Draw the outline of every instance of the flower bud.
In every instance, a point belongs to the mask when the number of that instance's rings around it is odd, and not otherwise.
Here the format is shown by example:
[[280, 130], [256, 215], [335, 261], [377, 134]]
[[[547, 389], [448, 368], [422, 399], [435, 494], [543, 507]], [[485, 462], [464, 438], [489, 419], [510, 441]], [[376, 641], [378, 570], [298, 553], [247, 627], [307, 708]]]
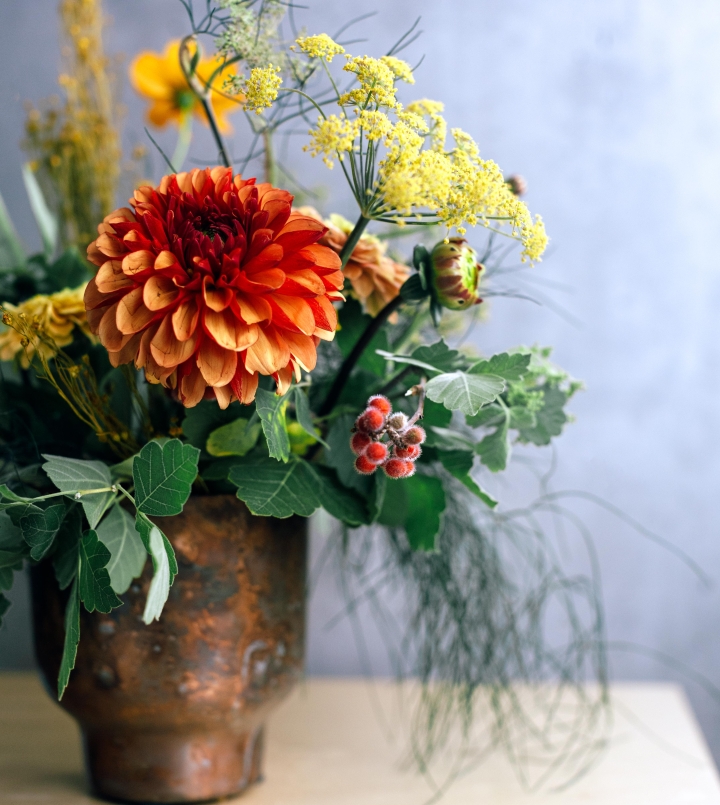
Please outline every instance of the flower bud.
[[437, 302], [440, 306], [453, 310], [463, 310], [483, 301], [478, 295], [480, 275], [484, 268], [477, 260], [477, 254], [463, 238], [450, 238], [448, 242], [442, 241], [437, 244], [432, 251], [430, 276]]
[[392, 406], [388, 398], [382, 395], [373, 395], [368, 402], [368, 407], [372, 407], [375, 408], [385, 415], [391, 414]]

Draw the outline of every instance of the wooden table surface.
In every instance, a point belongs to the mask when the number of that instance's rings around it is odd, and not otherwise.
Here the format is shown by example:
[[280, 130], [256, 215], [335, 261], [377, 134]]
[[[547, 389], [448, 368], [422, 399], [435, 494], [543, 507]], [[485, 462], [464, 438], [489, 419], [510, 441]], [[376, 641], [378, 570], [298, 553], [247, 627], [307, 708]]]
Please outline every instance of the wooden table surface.
[[[236, 801], [245, 805], [425, 805], [434, 793], [424, 778], [401, 764], [405, 746], [402, 740], [390, 741], [371, 702], [392, 711], [396, 696], [390, 683], [332, 679], [311, 679], [299, 687], [269, 722], [264, 782]], [[596, 766], [573, 786], [561, 792], [525, 794], [508, 762], [499, 753], [453, 784], [441, 800], [442, 805], [551, 805], [578, 803], [593, 805], [720, 805], [720, 786], [715, 768], [681, 689], [670, 685], [640, 684], [613, 686], [614, 724], [610, 745]], [[0, 674], [0, 804], [86, 805], [97, 801], [86, 793], [78, 733], [73, 721], [51, 701], [33, 674]]]

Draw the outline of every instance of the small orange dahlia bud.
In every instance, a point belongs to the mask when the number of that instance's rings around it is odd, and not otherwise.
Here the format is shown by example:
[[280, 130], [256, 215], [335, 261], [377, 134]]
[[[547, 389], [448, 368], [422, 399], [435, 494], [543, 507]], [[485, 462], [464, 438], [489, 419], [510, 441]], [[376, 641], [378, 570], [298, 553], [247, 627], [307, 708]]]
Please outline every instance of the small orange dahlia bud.
[[234, 175], [230, 169], [217, 167], [165, 176], [158, 187], [139, 187], [130, 203], [134, 209], [122, 208], [110, 214], [98, 228], [99, 236], [88, 248], [88, 259], [101, 268], [84, 293], [88, 322], [107, 350], [113, 366], [134, 361], [136, 368], [143, 368], [149, 381], [174, 389], [183, 406], [190, 407], [213, 395], [223, 409], [235, 399], [247, 404], [254, 399], [260, 374], [274, 377], [279, 394], [286, 392], [293, 378], [315, 367], [317, 340], [333, 340], [338, 320], [332, 302], [342, 298], [343, 277], [338, 256], [330, 248], [317, 244], [327, 230], [323, 223], [291, 211], [293, 198], [289, 192]]
[[383, 465], [383, 469], [388, 477], [393, 478], [404, 478], [412, 476], [415, 471], [415, 464], [411, 461], [405, 460], [398, 458], [391, 458]]
[[433, 249], [430, 257], [431, 263], [430, 276], [437, 302], [440, 306], [453, 310], [463, 310], [483, 301], [478, 295], [480, 276], [484, 268], [477, 260], [477, 254], [463, 238], [450, 238], [448, 242], [441, 241]]
[[359, 416], [356, 422], [356, 428], [360, 431], [366, 433], [373, 433], [382, 429], [385, 424], [385, 416], [376, 408], [367, 408], [364, 413]]
[[366, 457], [375, 464], [379, 464], [386, 460], [388, 456], [388, 448], [383, 442], [374, 442], [369, 445], [365, 452]]
[[423, 443], [426, 438], [426, 434], [423, 428], [416, 426], [412, 426], [407, 432], [403, 434], [402, 439], [406, 445], [418, 445]]
[[355, 468], [358, 473], [365, 475], [373, 474], [377, 468], [377, 464], [374, 463], [364, 455], [360, 455], [355, 462]]
[[366, 449], [372, 442], [371, 438], [367, 433], [359, 432], [353, 435], [350, 442], [351, 448], [356, 455], [362, 455]]
[[392, 409], [392, 405], [389, 399], [382, 395], [373, 395], [368, 401], [368, 406], [376, 408], [385, 415], [391, 414]]
[[410, 444], [403, 447], [396, 447], [394, 450], [394, 456], [398, 458], [414, 461], [419, 457], [422, 452], [420, 446], [414, 444]]

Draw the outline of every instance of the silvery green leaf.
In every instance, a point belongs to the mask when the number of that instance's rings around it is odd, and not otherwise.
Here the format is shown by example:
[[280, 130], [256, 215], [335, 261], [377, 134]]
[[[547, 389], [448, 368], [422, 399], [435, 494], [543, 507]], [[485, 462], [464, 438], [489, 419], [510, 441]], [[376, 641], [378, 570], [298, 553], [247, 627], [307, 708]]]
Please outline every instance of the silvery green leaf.
[[170, 587], [172, 583], [169, 560], [166, 549], [164, 535], [156, 526], [152, 525], [148, 535], [149, 551], [153, 561], [154, 573], [150, 586], [143, 615], [143, 620], [147, 625], [159, 619], [169, 594]]
[[119, 596], [128, 590], [133, 579], [141, 575], [147, 558], [147, 552], [141, 538], [135, 528], [135, 519], [119, 505], [114, 505], [99, 525], [97, 529], [97, 534], [100, 540], [110, 551], [111, 557], [107, 565], [111, 586]]
[[505, 390], [505, 381], [498, 376], [481, 374], [470, 374], [459, 371], [455, 372], [441, 374], [429, 380], [426, 387], [426, 391], [428, 398], [435, 402], [441, 403], [450, 410], [460, 410], [467, 415], [475, 415], [482, 406], [494, 401]]
[[[43, 468], [54, 484], [60, 491], [73, 495], [79, 491], [84, 491], [111, 487], [113, 482], [108, 466], [98, 461], [88, 461], [51, 455], [42, 455], [46, 460]], [[91, 528], [95, 528], [115, 496], [115, 492], [109, 491], [102, 493], [84, 495], [80, 500]]]
[[480, 361], [474, 364], [468, 371], [471, 374], [482, 374], [495, 375], [507, 380], [515, 381], [521, 379], [528, 369], [532, 357], [530, 354], [516, 353], [501, 353], [491, 357], [490, 359]]
[[20, 518], [19, 524], [25, 541], [31, 548], [30, 556], [33, 560], [38, 561], [44, 557], [51, 547], [63, 521], [66, 511], [65, 503], [50, 505], [45, 511], [40, 509], [29, 511]]

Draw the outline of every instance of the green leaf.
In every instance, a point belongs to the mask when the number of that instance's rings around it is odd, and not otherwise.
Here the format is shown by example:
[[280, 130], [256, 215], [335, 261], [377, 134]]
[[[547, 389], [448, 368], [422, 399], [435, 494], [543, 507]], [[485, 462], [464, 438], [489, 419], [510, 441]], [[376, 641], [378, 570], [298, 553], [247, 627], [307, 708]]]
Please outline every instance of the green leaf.
[[459, 351], [449, 348], [443, 339], [430, 345], [422, 345], [413, 350], [412, 354], [412, 358], [425, 362], [434, 367], [441, 372], [449, 372], [466, 368], [468, 364], [467, 359]]
[[31, 511], [20, 518], [20, 526], [24, 539], [31, 548], [30, 556], [33, 560], [38, 561], [44, 557], [49, 550], [62, 523], [66, 512], [66, 508], [64, 502], [50, 506], [44, 510]]
[[420, 274], [416, 273], [411, 275], [403, 284], [400, 289], [400, 295], [403, 301], [412, 304], [417, 304], [425, 300], [430, 295], [424, 285]]
[[127, 591], [133, 579], [141, 575], [147, 558], [147, 551], [135, 527], [135, 519], [120, 506], [116, 504], [110, 510], [97, 529], [97, 534], [102, 543], [107, 547], [111, 555], [107, 568], [113, 590], [119, 595]]
[[0, 593], [0, 627], [2, 626], [3, 620], [5, 615], [11, 606], [11, 602], [7, 598], [7, 597]]
[[270, 458], [245, 458], [242, 463], [232, 468], [228, 476], [230, 481], [238, 487], [237, 497], [246, 503], [251, 513], [256, 515], [286, 518], [296, 514], [308, 517], [321, 505], [316, 492], [317, 480], [309, 469], [307, 463], [293, 456], [285, 465]]
[[186, 410], [186, 415], [182, 422], [183, 435], [195, 448], [204, 449], [211, 432], [223, 425], [229, 424], [237, 419], [237, 406], [232, 405], [225, 409], [221, 409], [216, 401], [203, 400], [196, 406]]
[[468, 371], [471, 374], [476, 374], [495, 375], [503, 378], [506, 380], [517, 380], [521, 379], [528, 369], [532, 357], [530, 354], [514, 353], [510, 354], [506, 353], [503, 353], [492, 356], [489, 360], [483, 360], [473, 365]]
[[74, 288], [87, 281], [92, 275], [89, 269], [87, 262], [80, 254], [77, 249], [73, 247], [65, 251], [50, 267], [48, 273], [51, 280], [54, 286], [58, 291], [67, 288]]
[[324, 455], [325, 463], [336, 470], [340, 482], [346, 487], [356, 490], [367, 500], [372, 488], [372, 478], [360, 475], [354, 468], [354, 464], [357, 457], [352, 451], [350, 446], [351, 432], [356, 417], [350, 414], [344, 414], [334, 420], [328, 432], [327, 438], [328, 448]]
[[506, 418], [505, 410], [501, 405], [494, 403], [481, 408], [474, 416], [466, 416], [466, 422], [470, 427], [491, 426], [499, 424]]
[[154, 573], [150, 586], [143, 615], [143, 620], [147, 625], [159, 619], [169, 594], [170, 587], [173, 581], [167, 549], [165, 544], [166, 538], [156, 526], [152, 525], [148, 537], [149, 551], [153, 561]]
[[[372, 321], [372, 317], [363, 313], [360, 305], [355, 299], [349, 299], [343, 306], [339, 313], [340, 328], [337, 330], [335, 340], [343, 356], [347, 357], [368, 326]], [[386, 328], [381, 328], [371, 340], [364, 350], [362, 355], [358, 361], [357, 366], [367, 370], [377, 377], [383, 377], [385, 372], [385, 360], [376, 354], [376, 350], [389, 350], [389, 345]]]
[[496, 430], [484, 437], [484, 439], [477, 444], [475, 449], [481, 460], [484, 465], [493, 472], [503, 471], [506, 468], [510, 450], [507, 437], [508, 435], [508, 427], [507, 420], [496, 429]]
[[22, 552], [15, 550], [7, 551], [9, 550], [0, 550], [0, 569], [6, 569], [17, 570], [21, 568], [24, 556]]
[[2, 195], [0, 195], [0, 274], [9, 270], [23, 267], [26, 262], [26, 257], [24, 249], [10, 217]]
[[467, 437], [457, 431], [451, 429], [432, 426], [427, 431], [428, 438], [427, 444], [438, 448], [441, 450], [465, 450], [471, 453], [474, 449], [474, 443], [470, 441]]
[[22, 551], [24, 546], [24, 542], [21, 529], [13, 523], [10, 517], [6, 512], [0, 511], [0, 549], [5, 550], [15, 550]]
[[32, 501], [34, 499], [23, 497], [18, 495], [8, 488], [6, 484], [2, 484], [0, 487], [0, 499], [6, 502], [13, 503], [27, 503]]
[[433, 426], [442, 427], [446, 427], [452, 422], [452, 412], [444, 407], [444, 406], [426, 399], [425, 402], [422, 423], [426, 428]]
[[380, 514], [383, 509], [387, 491], [388, 481], [386, 475], [382, 472], [376, 472], [371, 479], [373, 482], [371, 489], [371, 493], [368, 499], [369, 522], [372, 523], [379, 519]]
[[135, 456], [133, 455], [124, 460], [123, 461], [109, 467], [110, 472], [113, 479], [119, 481], [132, 480], [133, 476], [133, 468]]
[[342, 485], [334, 469], [320, 465], [306, 464], [311, 471], [316, 477], [317, 484], [316, 489], [320, 505], [332, 516], [350, 526], [354, 527], [371, 522], [363, 499], [354, 491]]
[[513, 429], [531, 429], [536, 427], [537, 423], [537, 419], [534, 412], [523, 406], [514, 406], [509, 408], [509, 427]]
[[[137, 512], [135, 526], [148, 553], [151, 553], [150, 546], [150, 533], [153, 528], [158, 528], [151, 522], [148, 517], [140, 512]], [[172, 585], [174, 579], [178, 572], [178, 566], [174, 550], [166, 535], [159, 529], [168, 559], [170, 572], [170, 584]]]
[[[47, 462], [42, 467], [58, 489], [63, 492], [73, 495], [79, 491], [107, 488], [113, 484], [109, 468], [104, 463], [97, 461], [87, 461], [51, 455], [43, 455]], [[80, 500], [91, 528], [95, 528], [116, 495], [113, 491], [84, 496]]]
[[437, 478], [416, 474], [410, 478], [397, 481], [405, 485], [408, 498], [408, 511], [404, 526], [410, 545], [414, 550], [433, 551], [436, 547], [436, 539], [440, 530], [441, 516], [446, 506], [445, 494], [441, 481]]
[[440, 460], [445, 469], [471, 492], [491, 508], [495, 508], [498, 502], [481, 487], [477, 483], [470, 474], [473, 466], [474, 460], [473, 454], [463, 450], [446, 451], [442, 450], [437, 452]]
[[80, 637], [80, 608], [79, 581], [75, 579], [70, 593], [65, 612], [65, 639], [58, 680], [58, 700], [62, 700], [71, 673], [75, 665], [78, 644]]
[[318, 441], [327, 448], [327, 443], [322, 439], [317, 429], [313, 423], [309, 405], [309, 401], [304, 389], [294, 386], [295, 417], [297, 421], [306, 433]]
[[267, 443], [270, 457], [287, 463], [290, 456], [290, 443], [287, 431], [286, 412], [289, 396], [279, 397], [274, 393], [263, 389], [258, 389], [256, 395], [256, 409], [261, 421], [263, 430]]
[[59, 229], [57, 220], [48, 207], [41, 188], [29, 163], [25, 163], [22, 167], [22, 175], [31, 208], [41, 235], [46, 258], [50, 260], [57, 246]]
[[88, 612], [98, 611], [106, 614], [123, 603], [112, 589], [108, 572], [106, 568], [111, 557], [110, 551], [98, 538], [97, 533], [92, 529], [85, 532], [80, 542], [79, 588], [80, 592], [80, 597]]
[[57, 581], [61, 590], [66, 589], [77, 575], [79, 560], [79, 550], [82, 537], [82, 516], [80, 507], [72, 506], [65, 518], [57, 535], [56, 550], [53, 559], [53, 565]]
[[257, 420], [251, 424], [251, 420], [239, 418], [212, 431], [208, 437], [205, 450], [214, 457], [238, 456], [244, 456], [256, 445], [261, 429], [261, 423]]
[[559, 388], [550, 386], [543, 388], [543, 407], [535, 413], [536, 423], [534, 427], [522, 428], [519, 432], [519, 439], [523, 442], [529, 442], [540, 446], [549, 444], [552, 438], [561, 434], [564, 425], [568, 419], [563, 407], [571, 395]]
[[458, 371], [439, 375], [429, 380], [426, 387], [427, 397], [435, 402], [441, 403], [450, 410], [460, 410], [467, 415], [474, 415], [482, 406], [494, 401], [505, 390], [505, 383], [502, 378], [490, 375], [467, 374], [463, 372]]
[[[0, 568], [0, 591], [7, 591], [11, 589], [14, 581], [14, 569], [10, 568]], [[2, 620], [0, 616], [0, 625]]]
[[197, 468], [200, 451], [190, 445], [184, 445], [177, 439], [170, 439], [161, 446], [157, 441], [148, 442], [136, 457], [133, 466], [133, 475], [135, 486], [135, 501], [138, 510], [150, 516], [168, 516], [180, 514], [190, 495], [192, 484], [197, 475]]
[[376, 353], [387, 361], [406, 364], [418, 367], [426, 371], [436, 373], [442, 371], [419, 359], [409, 356], [399, 355], [379, 348]]

